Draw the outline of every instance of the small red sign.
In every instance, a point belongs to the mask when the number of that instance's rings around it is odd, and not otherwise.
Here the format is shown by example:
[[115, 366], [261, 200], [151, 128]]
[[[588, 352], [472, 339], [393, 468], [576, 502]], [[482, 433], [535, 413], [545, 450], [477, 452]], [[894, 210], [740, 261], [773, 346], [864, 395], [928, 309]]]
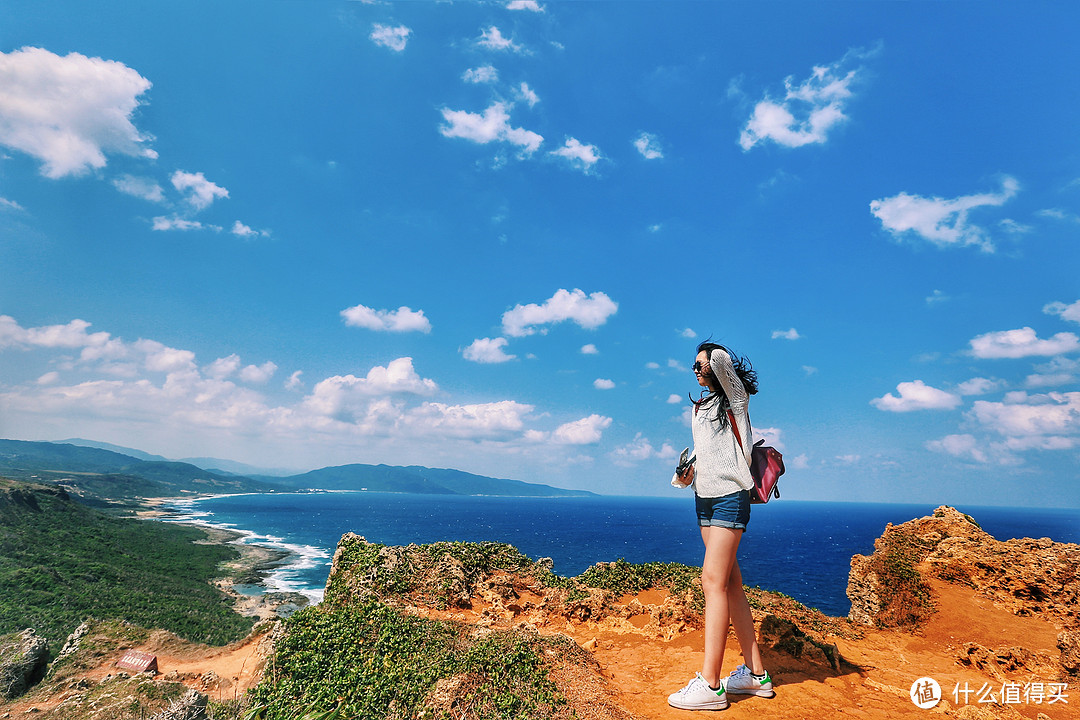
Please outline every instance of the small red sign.
[[156, 656], [149, 653], [133, 650], [129, 650], [116, 662], [116, 667], [138, 673], [153, 671], [157, 672], [157, 660]]

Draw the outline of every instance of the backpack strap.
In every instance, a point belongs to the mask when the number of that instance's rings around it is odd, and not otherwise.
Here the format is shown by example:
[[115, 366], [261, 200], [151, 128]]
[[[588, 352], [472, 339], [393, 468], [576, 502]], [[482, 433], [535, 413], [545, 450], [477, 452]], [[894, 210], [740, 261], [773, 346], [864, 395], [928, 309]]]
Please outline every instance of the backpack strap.
[[[735, 418], [730, 408], [727, 413], [732, 429], [745, 459], [745, 448], [743, 444], [739, 430], [735, 421]], [[749, 462], [747, 466], [750, 466]]]

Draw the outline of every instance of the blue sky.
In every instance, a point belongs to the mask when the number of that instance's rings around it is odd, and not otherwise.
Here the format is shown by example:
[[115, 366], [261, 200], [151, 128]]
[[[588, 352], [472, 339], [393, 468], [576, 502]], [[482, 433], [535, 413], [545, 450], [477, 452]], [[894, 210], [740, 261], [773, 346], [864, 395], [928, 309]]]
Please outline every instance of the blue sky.
[[751, 359], [761, 378], [750, 412], [756, 431], [786, 454], [785, 498], [1080, 507], [1080, 94], [1076, 78], [1079, 7], [1065, 3], [419, 2], [45, 3], [14, 0], [0, 12], [0, 437], [35, 440], [87, 437], [173, 457], [214, 456], [263, 466], [303, 469], [353, 462], [430, 465], [609, 493], [664, 494], [676, 454], [690, 442], [687, 412], [695, 345], [710, 336]]

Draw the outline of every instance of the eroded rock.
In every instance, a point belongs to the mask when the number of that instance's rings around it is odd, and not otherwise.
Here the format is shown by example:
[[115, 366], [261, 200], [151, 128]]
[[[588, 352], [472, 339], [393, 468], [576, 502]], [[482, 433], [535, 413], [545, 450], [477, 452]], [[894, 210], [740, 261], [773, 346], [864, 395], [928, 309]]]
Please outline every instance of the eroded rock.
[[48, 651], [47, 642], [32, 629], [27, 629], [20, 632], [0, 637], [0, 695], [8, 699], [16, 698], [39, 681], [44, 675], [47, 665]]

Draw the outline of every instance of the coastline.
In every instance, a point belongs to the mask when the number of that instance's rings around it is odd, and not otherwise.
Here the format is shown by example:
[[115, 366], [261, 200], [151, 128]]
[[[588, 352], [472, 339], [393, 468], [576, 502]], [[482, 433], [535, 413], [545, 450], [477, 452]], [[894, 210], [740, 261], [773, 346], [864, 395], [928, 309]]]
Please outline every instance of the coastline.
[[222, 576], [213, 581], [213, 585], [232, 599], [235, 611], [243, 616], [256, 617], [259, 621], [283, 619], [302, 608], [322, 601], [322, 591], [294, 591], [286, 576], [294, 569], [306, 567], [313, 549], [300, 548], [252, 531], [206, 520], [206, 514], [195, 511], [192, 506], [198, 501], [235, 495], [236, 493], [161, 498], [142, 498], [133, 516], [139, 519], [187, 525], [198, 528], [207, 535], [203, 543], [233, 546], [240, 554], [236, 559], [221, 566]]

